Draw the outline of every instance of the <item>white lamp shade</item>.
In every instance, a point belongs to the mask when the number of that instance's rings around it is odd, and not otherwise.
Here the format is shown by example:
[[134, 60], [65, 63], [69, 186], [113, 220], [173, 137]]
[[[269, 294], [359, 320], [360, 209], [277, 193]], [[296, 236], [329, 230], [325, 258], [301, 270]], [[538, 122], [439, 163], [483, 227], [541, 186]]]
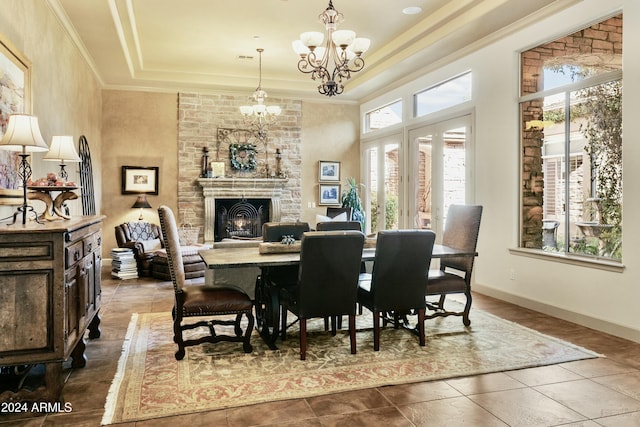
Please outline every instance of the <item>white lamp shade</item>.
[[72, 136], [52, 136], [51, 145], [48, 153], [44, 156], [43, 160], [51, 161], [74, 162], [82, 162], [76, 151], [74, 144], [74, 140]]
[[249, 116], [253, 114], [253, 107], [251, 106], [240, 106], [240, 110], [241, 114]]
[[41, 135], [38, 123], [38, 118], [34, 116], [22, 114], [14, 114], [9, 117], [7, 128], [5, 133], [0, 141], [0, 149], [12, 151], [29, 152], [38, 152], [47, 151], [49, 148]]
[[337, 30], [332, 33], [332, 39], [334, 43], [338, 46], [343, 47], [349, 46], [354, 40], [356, 35], [354, 31], [348, 30]]
[[267, 113], [271, 114], [276, 116], [281, 114], [281, 107], [271, 105], [273, 106], [267, 106]]
[[305, 32], [300, 34], [300, 39], [303, 44], [308, 47], [316, 47], [322, 44], [324, 38], [324, 34], [320, 32]]
[[309, 51], [308, 47], [304, 45], [304, 43], [300, 40], [296, 40], [292, 42], [292, 47], [293, 49], [296, 53], [297, 54], [301, 56], [307, 55]]
[[263, 114], [264, 114], [266, 110], [266, 106], [263, 104], [256, 104], [253, 106], [254, 114], [258, 115]]
[[358, 54], [358, 55], [363, 53], [369, 49], [370, 45], [370, 40], [371, 39], [359, 37], [361, 38], [355, 38], [349, 47], [349, 49]]

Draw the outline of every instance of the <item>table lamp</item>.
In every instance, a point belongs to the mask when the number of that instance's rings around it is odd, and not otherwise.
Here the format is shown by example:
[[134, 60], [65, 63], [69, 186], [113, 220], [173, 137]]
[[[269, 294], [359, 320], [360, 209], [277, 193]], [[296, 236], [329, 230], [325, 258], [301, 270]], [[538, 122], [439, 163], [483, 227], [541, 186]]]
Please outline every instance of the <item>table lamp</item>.
[[38, 118], [34, 116], [23, 114], [12, 114], [9, 118], [6, 130], [0, 142], [0, 149], [19, 152], [19, 155], [22, 159], [18, 168], [18, 177], [22, 179], [23, 197], [23, 203], [17, 210], [13, 217], [13, 223], [15, 223], [18, 214], [22, 213], [22, 223], [26, 225], [27, 211], [33, 211], [36, 221], [39, 222], [38, 216], [33, 207], [28, 205], [27, 200], [27, 183], [32, 174], [32, 170], [27, 158], [30, 152], [43, 152], [49, 149], [41, 134], [38, 123]]
[[153, 207], [147, 202], [146, 195], [139, 195], [136, 200], [132, 208], [139, 208], [140, 210], [140, 214], [138, 219], [139, 221], [143, 221], [143, 209], [145, 208], [149, 208]]
[[60, 172], [59, 174], [60, 178], [66, 182], [68, 178], [68, 174], [65, 168], [65, 162], [72, 162], [79, 163], [81, 160], [74, 146], [74, 141], [72, 136], [52, 136], [51, 145], [47, 154], [43, 158], [43, 160], [52, 161], [60, 161]]

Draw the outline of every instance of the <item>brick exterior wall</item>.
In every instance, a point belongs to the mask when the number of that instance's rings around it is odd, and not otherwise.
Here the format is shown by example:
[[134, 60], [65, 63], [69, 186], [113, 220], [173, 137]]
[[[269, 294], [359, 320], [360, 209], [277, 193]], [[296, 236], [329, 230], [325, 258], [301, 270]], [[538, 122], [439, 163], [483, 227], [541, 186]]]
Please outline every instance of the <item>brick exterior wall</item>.
[[[591, 61], [601, 55], [606, 58], [622, 58], [622, 14], [562, 38], [526, 51], [521, 54], [522, 83], [521, 90], [522, 96], [543, 90], [543, 67], [551, 64], [562, 65], [589, 65], [586, 61]], [[543, 243], [542, 234], [544, 177], [541, 159], [544, 131], [539, 129], [526, 130], [526, 121], [543, 119], [543, 99], [538, 99], [521, 104], [521, 129], [523, 129], [521, 139], [522, 172], [521, 183], [522, 213], [522, 227], [521, 246], [527, 248], [542, 248]], [[605, 64], [593, 64], [602, 68]], [[617, 64], [614, 59], [613, 66]]]
[[[187, 223], [200, 228], [202, 236], [204, 216], [204, 201], [201, 187], [197, 181], [202, 172], [203, 148], [208, 148], [210, 161], [220, 160], [225, 162], [225, 177], [245, 178], [265, 177], [265, 147], [256, 142], [258, 154], [258, 165], [255, 171], [245, 171], [233, 170], [230, 165], [228, 144], [217, 140], [217, 128], [249, 129], [243, 122], [238, 106], [248, 104], [247, 96], [220, 95], [193, 93], [180, 93], [178, 99], [178, 142], [179, 152], [178, 167], [179, 171], [178, 196], [178, 222]], [[282, 156], [281, 167], [287, 174], [288, 180], [282, 196], [282, 221], [295, 221], [301, 217], [301, 134], [302, 101], [278, 98], [269, 98], [266, 105], [278, 105], [283, 109], [275, 124], [269, 128], [267, 144], [270, 169], [275, 170], [276, 163], [275, 156], [276, 149], [280, 149]], [[238, 197], [243, 197], [239, 192]]]

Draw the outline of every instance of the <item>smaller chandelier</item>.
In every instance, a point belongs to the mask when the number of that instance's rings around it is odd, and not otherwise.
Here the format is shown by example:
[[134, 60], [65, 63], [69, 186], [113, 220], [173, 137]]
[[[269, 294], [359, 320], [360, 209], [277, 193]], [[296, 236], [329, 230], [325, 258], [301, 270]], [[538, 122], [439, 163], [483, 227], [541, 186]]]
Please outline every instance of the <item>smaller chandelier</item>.
[[242, 106], [240, 107], [240, 111], [246, 124], [254, 128], [256, 136], [261, 140], [265, 140], [267, 127], [275, 122], [276, 117], [281, 114], [281, 107], [272, 105], [268, 106], [264, 103], [267, 97], [267, 93], [261, 88], [262, 72], [262, 66], [261, 57], [264, 49], [258, 47], [257, 51], [259, 54], [259, 81], [258, 86], [252, 96], [255, 104]]
[[361, 55], [370, 47], [370, 40], [366, 38], [357, 38], [355, 32], [350, 30], [337, 30], [337, 26], [343, 21], [343, 15], [336, 10], [330, 0], [327, 8], [319, 15], [319, 19], [325, 26], [327, 34], [325, 45], [321, 46], [324, 40], [324, 34], [320, 32], [305, 32], [300, 34], [300, 39], [292, 43], [293, 49], [300, 57], [298, 64], [299, 71], [311, 75], [312, 80], [320, 80], [321, 84], [317, 87], [320, 93], [327, 96], [333, 96], [341, 94], [344, 90], [343, 81], [349, 80], [352, 73], [362, 70], [365, 64]]

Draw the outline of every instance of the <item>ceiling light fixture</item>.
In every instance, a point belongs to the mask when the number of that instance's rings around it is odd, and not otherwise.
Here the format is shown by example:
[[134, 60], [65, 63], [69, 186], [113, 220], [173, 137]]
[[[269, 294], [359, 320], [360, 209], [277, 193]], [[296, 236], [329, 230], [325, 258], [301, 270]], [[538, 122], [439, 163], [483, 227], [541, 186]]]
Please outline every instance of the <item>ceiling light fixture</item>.
[[[332, 0], [330, 0], [327, 8], [319, 15], [319, 19], [325, 26], [327, 34], [326, 41], [324, 39], [324, 34], [320, 32], [305, 32], [300, 34], [300, 38], [292, 43], [293, 49], [300, 57], [298, 64], [298, 70], [306, 74], [311, 74], [311, 80], [319, 79], [321, 83], [318, 87], [319, 93], [330, 97], [343, 93], [344, 89], [343, 82], [351, 78], [351, 73], [360, 72], [364, 67], [365, 63], [361, 55], [370, 47], [370, 39], [357, 37], [355, 32], [350, 30], [337, 30], [337, 26], [343, 21], [344, 17], [333, 7]], [[334, 70], [329, 70], [332, 65]]]
[[240, 107], [240, 111], [247, 125], [254, 127], [258, 133], [256, 136], [260, 138], [264, 138], [267, 126], [273, 123], [278, 115], [281, 113], [281, 107], [273, 105], [269, 106], [265, 105], [265, 101], [268, 96], [261, 86], [262, 74], [262, 64], [261, 60], [263, 49], [258, 47], [257, 51], [259, 54], [259, 83], [251, 98], [253, 98], [255, 104], [242, 106]]
[[241, 106], [240, 109], [245, 125], [250, 126], [255, 137], [263, 143], [265, 150], [265, 168], [266, 176], [270, 177], [269, 163], [268, 159], [267, 132], [268, 127], [275, 122], [276, 117], [280, 115], [282, 110], [280, 106], [272, 105], [268, 106], [264, 103], [268, 95], [261, 87], [262, 75], [262, 56], [263, 48], [256, 49], [259, 54], [259, 81], [258, 86], [251, 97], [256, 104]]

